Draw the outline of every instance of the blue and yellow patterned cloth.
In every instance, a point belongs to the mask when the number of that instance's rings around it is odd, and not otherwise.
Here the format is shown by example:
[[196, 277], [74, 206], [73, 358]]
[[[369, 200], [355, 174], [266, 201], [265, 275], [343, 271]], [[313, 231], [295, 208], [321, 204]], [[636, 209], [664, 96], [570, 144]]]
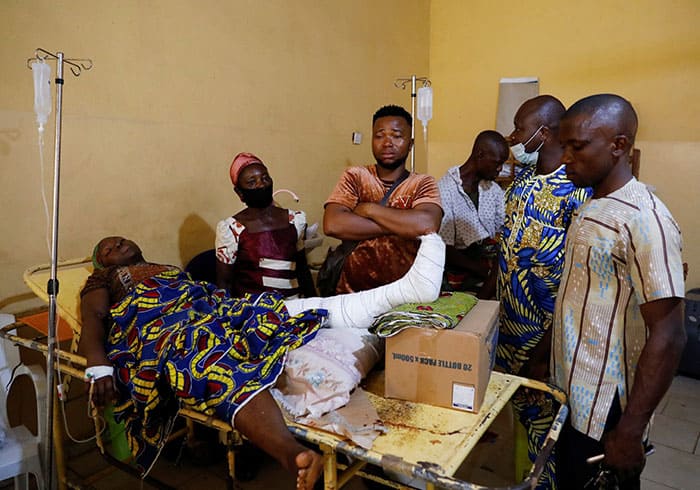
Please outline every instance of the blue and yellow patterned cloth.
[[[517, 374], [529, 359], [531, 351], [541, 340], [552, 324], [555, 301], [564, 264], [564, 248], [566, 233], [574, 212], [591, 195], [591, 189], [577, 188], [567, 179], [564, 165], [548, 175], [536, 175], [534, 165], [521, 171], [506, 192], [506, 218], [499, 243], [497, 295], [501, 303], [499, 338], [496, 354], [496, 364], [508, 373]], [[534, 404], [525, 393], [518, 391], [512, 399], [516, 415], [527, 429], [529, 456], [532, 462], [543, 443], [554, 416], [551, 400], [546, 399]], [[537, 489], [556, 489], [554, 477], [554, 459], [549, 458]]]
[[328, 313], [324, 310], [311, 310], [294, 317], [289, 316], [281, 296], [269, 293], [235, 300], [209, 283], [192, 281], [188, 275], [178, 270], [168, 270], [138, 284], [123, 300], [111, 307], [113, 324], [107, 340], [108, 359], [114, 364], [120, 400], [114, 410], [118, 421], [125, 421], [127, 437], [138, 470], [144, 474], [148, 472], [166, 441], [179, 407], [186, 407], [231, 422], [236, 413], [252, 396], [274, 384], [283, 367], [286, 352], [302, 345], [313, 338]]
[[498, 264], [498, 297], [501, 302], [501, 319], [496, 363], [509, 373], [517, 374], [525, 361], [529, 358], [529, 351], [537, 344], [551, 324], [555, 300], [563, 268], [564, 245], [566, 232], [574, 212], [591, 194], [590, 188], [577, 188], [566, 177], [564, 165], [549, 175], [536, 175], [534, 166], [523, 169], [506, 192], [506, 217], [499, 245]]

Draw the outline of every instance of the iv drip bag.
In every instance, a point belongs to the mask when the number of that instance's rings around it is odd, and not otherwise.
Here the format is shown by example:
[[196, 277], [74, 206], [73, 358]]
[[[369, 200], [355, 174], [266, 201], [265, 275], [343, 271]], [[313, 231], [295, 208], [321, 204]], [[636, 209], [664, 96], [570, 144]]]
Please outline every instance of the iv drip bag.
[[427, 137], [427, 125], [429, 120], [432, 119], [433, 99], [432, 88], [428, 86], [425, 86], [418, 89], [417, 94], [417, 117], [422, 122], [424, 134], [424, 138]]
[[34, 108], [37, 118], [39, 132], [43, 133], [45, 124], [47, 123], [49, 114], [51, 113], [51, 103], [50, 82], [51, 72], [50, 65], [42, 61], [40, 62], [33, 62], [31, 65], [34, 81]]

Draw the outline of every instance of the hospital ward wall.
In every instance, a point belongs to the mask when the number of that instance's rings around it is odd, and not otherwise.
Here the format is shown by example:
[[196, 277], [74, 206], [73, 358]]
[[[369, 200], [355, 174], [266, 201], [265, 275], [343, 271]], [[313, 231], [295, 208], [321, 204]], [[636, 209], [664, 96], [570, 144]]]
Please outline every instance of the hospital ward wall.
[[439, 177], [451, 166], [461, 164], [468, 156], [474, 136], [483, 129], [495, 127], [499, 80], [503, 77], [539, 77], [540, 93], [556, 95], [567, 106], [587, 95], [605, 92], [617, 93], [630, 100], [638, 112], [640, 123], [636, 145], [641, 151], [640, 179], [656, 188], [656, 193], [670, 209], [682, 229], [684, 245], [684, 259], [691, 267], [685, 288], [700, 287], [700, 126], [700, 92], [697, 88], [700, 77], [700, 39], [697, 29], [700, 18], [700, 4], [697, 0], [655, 1], [592, 0], [585, 2], [542, 0], [531, 2], [471, 0], [432, 0], [431, 5], [430, 75], [434, 89], [434, 118], [430, 125], [428, 172]]
[[[282, 206], [305, 210], [310, 224], [322, 219], [322, 204], [345, 167], [371, 162], [371, 115], [381, 105], [393, 103], [410, 107], [410, 92], [393, 87], [395, 78], [428, 74], [430, 1], [352, 1], [169, 1], [3, 0], [0, 4], [0, 63], [0, 170], [2, 177], [0, 263], [0, 308], [7, 312], [21, 308], [32, 296], [22, 282], [22, 271], [32, 265], [48, 262], [47, 225], [41, 194], [42, 183], [33, 102], [32, 72], [24, 64], [38, 47], [74, 58], [92, 58], [95, 67], [76, 78], [65, 68], [59, 239], [59, 259], [88, 256], [99, 237], [115, 234], [126, 235], [141, 244], [147, 259], [182, 265], [199, 252], [213, 247], [216, 222], [243, 208], [231, 187], [227, 169], [236, 152], [251, 151], [267, 162], [277, 188], [291, 188], [302, 200], [297, 204], [285, 193], [277, 198]], [[51, 209], [54, 129], [52, 114], [46, 133], [43, 187]], [[426, 171], [425, 150], [419, 145], [416, 168]], [[352, 145], [352, 131], [362, 132], [362, 144]]]

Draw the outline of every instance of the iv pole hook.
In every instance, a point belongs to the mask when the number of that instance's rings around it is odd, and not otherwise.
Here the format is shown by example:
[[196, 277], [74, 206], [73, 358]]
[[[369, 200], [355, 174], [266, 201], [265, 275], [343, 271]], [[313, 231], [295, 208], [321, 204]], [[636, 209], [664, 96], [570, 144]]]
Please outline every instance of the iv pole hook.
[[60, 56], [63, 63], [69, 65], [70, 69], [74, 76], [80, 76], [82, 70], [90, 70], [93, 66], [92, 60], [88, 59], [67, 59], [63, 58], [63, 53], [54, 54], [41, 48], [36, 48], [34, 57], [26, 60], [27, 68], [31, 68], [31, 61], [38, 60], [44, 62], [48, 59], [54, 59], [58, 61]]
[[[397, 88], [405, 89], [408, 82], [411, 82], [411, 117], [413, 121], [415, 121], [416, 91], [416, 82], [421, 82], [425, 88], [425, 86], [430, 86], [431, 82], [427, 77], [417, 77], [413, 75], [409, 78], [399, 78], [394, 80], [394, 86]], [[415, 172], [415, 143], [411, 149], [411, 172]], [[415, 123], [411, 123], [411, 140], [415, 141]]]

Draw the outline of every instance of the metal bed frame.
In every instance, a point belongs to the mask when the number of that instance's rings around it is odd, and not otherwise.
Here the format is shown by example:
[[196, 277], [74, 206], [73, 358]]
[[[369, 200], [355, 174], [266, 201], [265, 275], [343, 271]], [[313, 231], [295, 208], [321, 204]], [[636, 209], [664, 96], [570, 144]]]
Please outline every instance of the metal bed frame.
[[[565, 394], [558, 388], [541, 382], [496, 372], [492, 373], [483, 405], [478, 414], [383, 397], [383, 371], [373, 371], [366, 381], [368, 396], [388, 431], [378, 436], [370, 449], [365, 449], [338, 435], [288, 421], [288, 429], [299, 438], [318, 446], [323, 456], [324, 488], [328, 490], [340, 488], [352, 477], [358, 475], [381, 482], [395, 488], [407, 488], [402, 484], [367, 471], [367, 465], [379, 467], [389, 474], [393, 473], [424, 481], [427, 489], [440, 488], [467, 490], [485, 489], [481, 485], [456, 479], [453, 475], [475, 447], [490, 425], [520, 387], [549, 393], [560, 405], [545, 442], [527, 476], [522, 482], [501, 489], [508, 490], [534, 488], [557, 439], [568, 412]], [[59, 265], [58, 276], [61, 286], [58, 302], [59, 315], [71, 326], [74, 334], [70, 352], [57, 350], [57, 363], [62, 372], [82, 379], [86, 359], [76, 354], [80, 333], [79, 292], [92, 269], [89, 258], [63, 262]], [[187, 426], [172, 436], [190, 435], [195, 421], [225, 433], [228, 451], [229, 482], [232, 487], [235, 481], [235, 450], [242, 440], [238, 432], [228, 423], [189, 409], [181, 409], [179, 413], [187, 420]], [[43, 299], [48, 299], [44, 288], [49, 275], [48, 265], [27, 269], [23, 278], [33, 292]], [[20, 345], [46, 353], [48, 347], [38, 340], [28, 339], [8, 333], [18, 325], [12, 324], [0, 330], [0, 335]], [[346, 464], [338, 461], [338, 454], [345, 454], [350, 463]], [[63, 462], [58, 461], [59, 473]]]

